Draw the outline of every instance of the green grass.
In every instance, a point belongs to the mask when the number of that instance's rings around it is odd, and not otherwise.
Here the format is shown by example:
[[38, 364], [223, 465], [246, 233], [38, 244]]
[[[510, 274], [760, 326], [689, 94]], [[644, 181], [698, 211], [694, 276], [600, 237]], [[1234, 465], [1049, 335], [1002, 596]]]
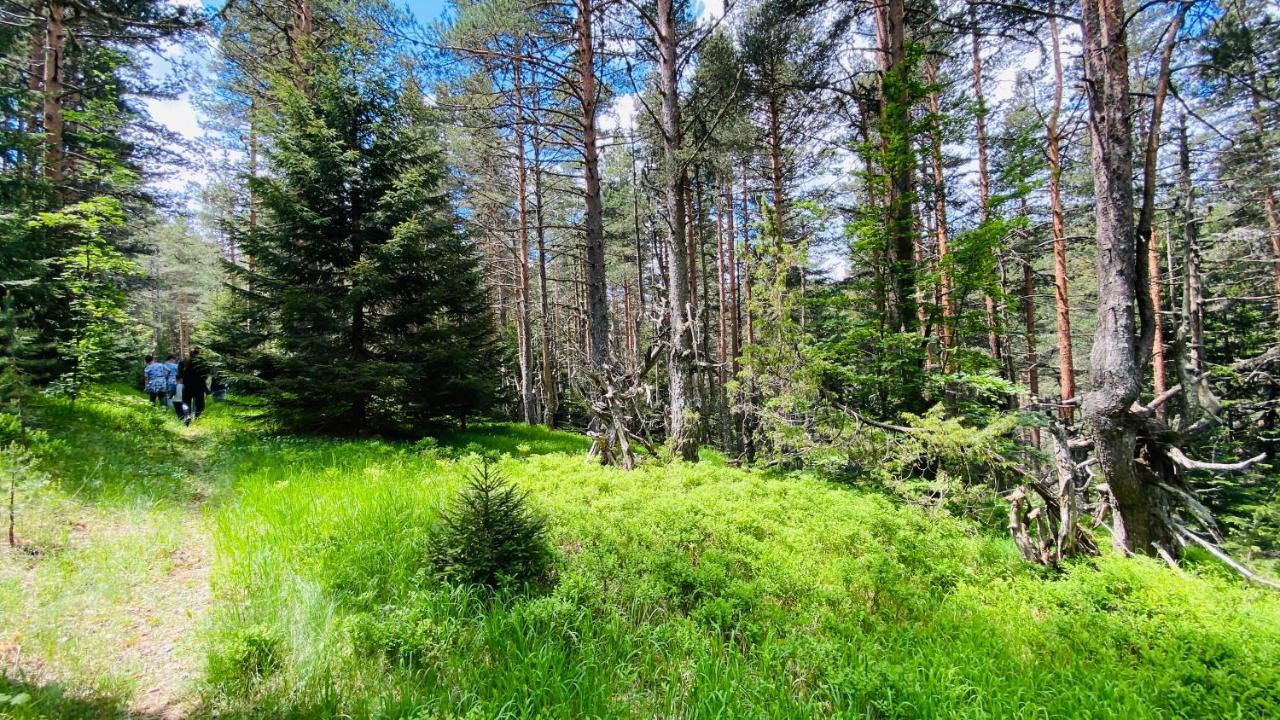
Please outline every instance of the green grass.
[[[881, 495], [808, 477], [757, 473], [710, 463], [644, 466], [632, 473], [583, 464], [583, 438], [534, 428], [491, 425], [416, 444], [263, 435], [223, 407], [192, 431], [165, 420], [161, 428], [177, 450], [105, 461], [92, 453], [139, 447], [128, 420], [106, 427], [87, 405], [56, 420], [69, 437], [94, 432], [99, 450], [80, 450], [46, 460], [65, 474], [45, 494], [77, 510], [118, 517], [144, 569], [112, 568], [110, 548], [58, 549], [38, 559], [3, 559], [38, 574], [37, 597], [14, 599], [31, 589], [0, 577], [0, 630], [13, 606], [51, 638], [98, 598], [107, 626], [122, 603], [112, 588], [165, 587], [167, 554], [204, 542], [211, 562], [209, 607], [190, 633], [201, 701], [197, 716], [285, 718], [622, 717], [1250, 718], [1280, 716], [1280, 594], [1241, 585], [1208, 562], [1177, 572], [1150, 561], [1106, 555], [1054, 575], [1022, 563], [1008, 541], [952, 517], [896, 505]], [[428, 541], [439, 512], [460, 490], [482, 451], [507, 453], [499, 465], [547, 518], [558, 557], [550, 589], [493, 596], [439, 582], [428, 566]], [[59, 664], [61, 685], [8, 681], [31, 692], [47, 717], [104, 717], [123, 713], [136, 689], [122, 673], [97, 675], [112, 650], [90, 645], [84, 628], [70, 648], [39, 647]], [[181, 471], [148, 473], [157, 455]], [[58, 610], [61, 593], [80, 599]]]
[[[210, 539], [199, 506], [214, 490], [202, 473], [212, 431], [230, 421], [219, 408], [201, 428], [185, 429], [171, 413], [150, 408], [144, 398], [120, 389], [104, 389], [75, 401], [42, 397], [32, 409], [32, 423], [43, 436], [34, 447], [45, 482], [26, 481], [20, 486], [17, 530], [22, 549], [0, 552], [0, 657], [5, 663], [0, 695], [28, 694], [33, 700], [20, 708], [0, 706], [0, 717], [100, 718], [125, 716], [132, 698], [164, 685], [166, 692], [197, 688], [202, 651], [189, 630], [207, 592]], [[178, 663], [194, 666], [191, 670], [173, 667]]]

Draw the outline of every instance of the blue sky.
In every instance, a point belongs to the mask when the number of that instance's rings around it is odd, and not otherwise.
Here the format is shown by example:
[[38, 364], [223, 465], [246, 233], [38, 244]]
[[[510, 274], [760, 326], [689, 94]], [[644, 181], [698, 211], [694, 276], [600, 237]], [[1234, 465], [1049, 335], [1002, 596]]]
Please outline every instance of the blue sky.
[[410, 10], [420, 22], [428, 22], [438, 17], [442, 12], [445, 6], [444, 0], [409, 0], [406, 4]]

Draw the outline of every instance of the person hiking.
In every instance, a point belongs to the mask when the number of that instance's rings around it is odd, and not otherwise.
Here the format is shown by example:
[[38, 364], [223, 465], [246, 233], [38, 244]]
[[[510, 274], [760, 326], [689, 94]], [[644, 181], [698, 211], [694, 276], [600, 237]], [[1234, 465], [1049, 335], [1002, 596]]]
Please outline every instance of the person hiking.
[[150, 402], [157, 407], [164, 407], [167, 396], [167, 385], [168, 371], [164, 364], [155, 361], [154, 355], [146, 355], [146, 363], [143, 370], [144, 384], [144, 390], [148, 394]]
[[222, 372], [216, 370], [212, 376], [210, 384], [210, 392], [212, 397], [215, 402], [225, 401], [227, 395], [228, 387], [226, 380]]
[[176, 359], [175, 355], [171, 354], [166, 357], [164, 364], [168, 372], [167, 381], [167, 387], [169, 402], [173, 408], [179, 420], [184, 418], [184, 411], [181, 398], [181, 386], [178, 379], [179, 365]]
[[164, 361], [164, 365], [167, 371], [167, 389], [171, 396], [176, 393], [178, 366], [177, 358], [172, 354], [168, 354]]
[[178, 377], [182, 385], [182, 401], [185, 410], [183, 418], [185, 424], [189, 425], [203, 413], [206, 395], [208, 391], [207, 385], [210, 374], [210, 368], [201, 356], [198, 348], [192, 348], [186, 361], [180, 365]]

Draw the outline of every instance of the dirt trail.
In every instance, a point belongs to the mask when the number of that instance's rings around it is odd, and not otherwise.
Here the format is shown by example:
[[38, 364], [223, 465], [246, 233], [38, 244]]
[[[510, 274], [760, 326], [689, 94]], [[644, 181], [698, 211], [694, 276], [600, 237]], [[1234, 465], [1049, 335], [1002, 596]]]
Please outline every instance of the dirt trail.
[[9, 608], [9, 617], [0, 617], [0, 672], [11, 681], [39, 689], [57, 686], [88, 702], [98, 702], [106, 716], [158, 720], [174, 720], [200, 716], [199, 680], [205, 663], [200, 637], [210, 603], [209, 582], [213, 556], [212, 541], [203, 508], [207, 487], [198, 469], [202, 459], [196, 428], [186, 430], [180, 449], [189, 461], [186, 480], [199, 489], [188, 504], [124, 509], [97, 506], [67, 498], [39, 509], [40, 528], [31, 528], [31, 534], [43, 537], [47, 551], [23, 556], [0, 552], [0, 609]]
[[197, 636], [209, 604], [209, 579], [211, 560], [207, 535], [202, 528], [193, 528], [192, 536], [203, 541], [181, 548], [172, 555], [173, 568], [160, 583], [149, 583], [142, 591], [139, 604], [129, 608], [136, 632], [137, 643], [128, 651], [135, 669], [136, 691], [129, 705], [131, 712], [151, 718], [171, 720], [187, 717], [198, 705], [199, 700], [195, 685], [201, 671], [202, 661]]

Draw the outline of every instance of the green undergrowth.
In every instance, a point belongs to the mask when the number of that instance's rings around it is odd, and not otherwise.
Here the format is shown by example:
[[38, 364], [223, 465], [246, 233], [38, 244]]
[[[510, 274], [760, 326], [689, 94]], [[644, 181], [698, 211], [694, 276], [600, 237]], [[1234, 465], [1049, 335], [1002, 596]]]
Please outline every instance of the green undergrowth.
[[[584, 464], [580, 438], [525, 428], [488, 427], [457, 441], [404, 444], [274, 438], [240, 450], [233, 464], [238, 497], [216, 513], [215, 613], [209, 643], [208, 677], [212, 706], [229, 716], [262, 717], [1001, 717], [1070, 718], [1259, 717], [1280, 715], [1280, 601], [1207, 568], [1182, 575], [1152, 562], [1108, 555], [1053, 575], [1024, 564], [1005, 538], [987, 536], [952, 516], [899, 506], [884, 497], [802, 476], [768, 476], [711, 463], [647, 465], [631, 474]], [[429, 566], [431, 530], [485, 450], [509, 453], [497, 464], [548, 520], [557, 557], [550, 589], [489, 593], [442, 582]]]
[[[27, 550], [0, 554], [0, 647], [8, 663], [20, 645], [24, 670], [5, 669], [0, 696], [27, 695], [20, 705], [0, 706], [0, 718], [126, 717], [164, 664], [143, 649], [175, 642], [190, 649], [191, 717], [258, 718], [787, 718], [1173, 718], [1280, 717], [1280, 594], [1241, 584], [1213, 563], [1193, 560], [1185, 571], [1109, 554], [1052, 573], [1023, 563], [1008, 540], [941, 511], [907, 507], [879, 493], [810, 477], [730, 468], [712, 452], [697, 464], [645, 462], [632, 473], [585, 464], [582, 437], [522, 426], [484, 425], [416, 443], [277, 435], [234, 406], [216, 406], [189, 429], [124, 390], [114, 388], [77, 401], [42, 400], [34, 419], [45, 435], [35, 454], [47, 481], [20, 491], [19, 528]], [[496, 456], [496, 466], [545, 518], [554, 554], [550, 582], [490, 591], [449, 584], [431, 564], [433, 533], [484, 456]], [[204, 562], [211, 596], [186, 599], [179, 584]], [[180, 630], [169, 625], [194, 602], [205, 604]]]

